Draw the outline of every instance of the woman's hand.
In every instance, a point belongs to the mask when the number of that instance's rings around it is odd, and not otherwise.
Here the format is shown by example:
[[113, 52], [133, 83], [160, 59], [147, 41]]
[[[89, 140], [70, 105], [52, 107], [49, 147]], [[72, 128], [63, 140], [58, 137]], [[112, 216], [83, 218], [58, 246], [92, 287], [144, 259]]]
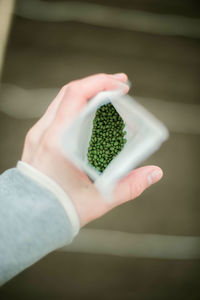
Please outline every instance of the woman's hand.
[[31, 165], [48, 176], [60, 185], [73, 202], [79, 216], [81, 226], [101, 216], [114, 207], [137, 197], [150, 185], [158, 181], [162, 176], [162, 171], [159, 167], [153, 166], [148, 166], [139, 168], [133, 171], [127, 176], [119, 182], [115, 190], [114, 202], [110, 203], [105, 202], [85, 173], [79, 170], [69, 161], [63, 155], [60, 148], [60, 139], [64, 129], [68, 126], [82, 108], [86, 105], [87, 101], [93, 97], [99, 92], [106, 90], [113, 90], [121, 88], [127, 93], [129, 88], [126, 83], [128, 78], [124, 73], [111, 75], [105, 74], [99, 74], [69, 83], [62, 88], [45, 113], [39, 121], [31, 128], [26, 137], [22, 158], [23, 161]]

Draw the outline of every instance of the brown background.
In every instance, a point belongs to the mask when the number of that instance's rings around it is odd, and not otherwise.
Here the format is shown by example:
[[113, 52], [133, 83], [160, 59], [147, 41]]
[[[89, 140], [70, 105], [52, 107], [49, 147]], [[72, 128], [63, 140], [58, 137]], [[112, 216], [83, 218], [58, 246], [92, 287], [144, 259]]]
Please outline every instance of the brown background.
[[[139, 97], [160, 99], [166, 102], [177, 102], [181, 104], [199, 104], [199, 52], [200, 46], [198, 38], [162, 35], [114, 28], [84, 24], [77, 22], [46, 22], [29, 20], [15, 15], [7, 49], [2, 82], [16, 85], [28, 89], [59, 87], [71, 80], [99, 72], [113, 73], [122, 71], [127, 73], [133, 85], [131, 93]], [[199, 261], [189, 260], [165, 260], [142, 258], [141, 259], [90, 254], [56, 253], [51, 254], [6, 284], [0, 291], [0, 299], [139, 299], [143, 300], [174, 299], [199, 299]], [[100, 219], [88, 225], [88, 228], [110, 229], [136, 233], [154, 233], [174, 235], [200, 236], [199, 217], [200, 196], [199, 177], [200, 134], [170, 131], [170, 138], [157, 153], [144, 163], [157, 164], [163, 168], [165, 176], [162, 181], [148, 190], [138, 199], [112, 211]], [[1, 172], [15, 165], [21, 154], [24, 138], [28, 129], [36, 122], [36, 118], [31, 119], [12, 117], [4, 112], [0, 112], [0, 168]], [[173, 14], [199, 19], [198, 1], [164, 1], [152, 0], [134, 1], [97, 1], [89, 1], [117, 7], [135, 9], [162, 14]]]

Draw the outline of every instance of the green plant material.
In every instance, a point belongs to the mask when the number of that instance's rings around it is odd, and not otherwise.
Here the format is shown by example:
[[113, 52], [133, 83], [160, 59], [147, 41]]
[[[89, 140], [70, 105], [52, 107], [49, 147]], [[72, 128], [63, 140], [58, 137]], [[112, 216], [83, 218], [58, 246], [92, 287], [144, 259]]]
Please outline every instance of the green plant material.
[[123, 120], [114, 107], [111, 103], [107, 103], [109, 104], [103, 105], [98, 109], [97, 109], [95, 117], [93, 121], [93, 127], [92, 134], [89, 145], [88, 150], [87, 156], [88, 158], [88, 162], [100, 172], [103, 172], [104, 170], [112, 160], [123, 148], [127, 140], [125, 139], [126, 131], [124, 131], [125, 124]]

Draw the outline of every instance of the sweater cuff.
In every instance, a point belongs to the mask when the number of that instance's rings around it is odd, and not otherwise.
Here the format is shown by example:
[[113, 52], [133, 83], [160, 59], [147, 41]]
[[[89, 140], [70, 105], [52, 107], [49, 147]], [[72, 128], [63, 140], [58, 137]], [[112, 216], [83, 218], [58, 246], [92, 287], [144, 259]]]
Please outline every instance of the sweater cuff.
[[80, 229], [80, 223], [78, 215], [74, 206], [72, 202], [68, 196], [60, 186], [53, 180], [46, 175], [41, 172], [27, 163], [26, 163], [22, 161], [18, 161], [17, 165], [17, 169], [22, 173], [30, 178], [36, 182], [41, 186], [45, 188], [51, 192], [62, 206], [64, 209], [70, 221], [72, 227], [72, 231], [73, 237], [77, 235]]

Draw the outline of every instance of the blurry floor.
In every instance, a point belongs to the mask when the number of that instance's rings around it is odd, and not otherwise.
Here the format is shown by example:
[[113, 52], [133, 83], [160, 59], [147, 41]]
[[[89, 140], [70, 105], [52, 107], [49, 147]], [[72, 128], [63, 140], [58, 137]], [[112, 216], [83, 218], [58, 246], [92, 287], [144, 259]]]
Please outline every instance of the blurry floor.
[[[37, 22], [15, 17], [8, 47], [3, 77], [3, 82], [17, 85], [24, 88], [53, 88], [60, 87], [67, 82], [93, 73], [102, 72], [114, 73], [123, 71], [127, 73], [133, 85], [132, 94], [140, 97], [160, 99], [169, 102], [175, 102], [199, 105], [199, 53], [200, 47], [199, 40], [190, 38], [162, 36], [122, 30], [110, 29], [70, 22], [52, 23]], [[95, 299], [154, 299], [199, 299], [200, 295], [199, 279], [200, 269], [199, 261], [185, 260], [187, 261], [124, 258], [100, 255], [65, 253], [53, 253], [12, 280], [0, 290], [1, 299]], [[161, 149], [144, 163], [149, 164], [158, 164], [163, 168], [165, 175], [162, 181], [148, 190], [138, 199], [112, 211], [102, 218], [90, 224], [87, 228], [95, 228], [115, 230], [137, 233], [155, 233], [171, 235], [183, 235], [200, 236], [199, 212], [200, 204], [199, 165], [200, 141], [199, 134], [194, 134], [171, 132], [169, 141], [164, 144]], [[0, 172], [13, 167], [20, 156], [22, 150], [24, 137], [28, 129], [35, 123], [36, 119], [17, 119], [0, 112]]]
[[70, 299], [86, 299], [109, 300], [119, 300], [123, 299], [130, 300], [147, 300], [190, 299], [195, 300], [199, 299], [198, 288], [199, 290], [199, 281], [197, 280], [200, 270], [198, 265], [191, 261], [176, 261], [158, 260], [118, 258], [110, 256], [62, 253], [55, 253], [48, 256], [28, 270], [9, 283], [2, 289], [0, 294], [2, 300], [13, 299], [17, 300], [26, 299], [45, 299], [52, 300], [57, 299], [61, 300]]

